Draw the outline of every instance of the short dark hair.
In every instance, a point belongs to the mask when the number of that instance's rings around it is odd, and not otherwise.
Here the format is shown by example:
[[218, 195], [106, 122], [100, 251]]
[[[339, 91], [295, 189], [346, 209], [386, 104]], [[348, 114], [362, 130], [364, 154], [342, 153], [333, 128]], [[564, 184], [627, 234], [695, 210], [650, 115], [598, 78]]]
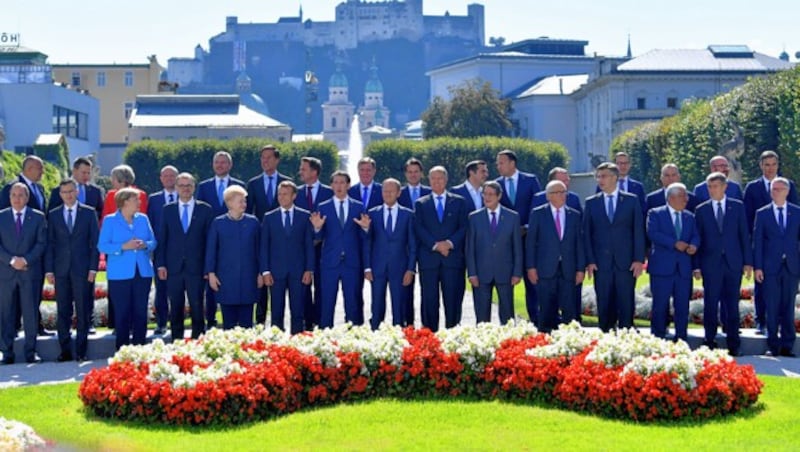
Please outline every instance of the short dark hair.
[[418, 158], [410, 157], [404, 164], [404, 171], [408, 169], [409, 166], [414, 165], [418, 166], [421, 172], [424, 172], [424, 168], [420, 160], [416, 159]]
[[511, 150], [507, 149], [504, 150], [499, 152], [497, 156], [505, 156], [510, 160], [516, 163], [517, 161], [517, 156], [515, 152]]
[[771, 158], [775, 158], [779, 163], [780, 159], [779, 156], [775, 151], [771, 150], [764, 150], [760, 155], [759, 159], [759, 163], [763, 162], [766, 159]]
[[322, 172], [322, 163], [320, 159], [313, 157], [309, 156], [305, 156], [301, 158], [301, 162], [307, 163], [312, 170], [315, 170], [318, 175]]
[[488, 188], [490, 188], [494, 190], [496, 195], [500, 196], [503, 194], [503, 190], [501, 184], [494, 180], [490, 180], [483, 183], [482, 187], [484, 191]]
[[62, 187], [66, 185], [71, 185], [75, 188], [77, 188], [77, 183], [72, 179], [64, 179], [59, 182], [59, 187]]
[[77, 168], [82, 165], [87, 165], [92, 168], [93, 164], [92, 162], [89, 158], [85, 157], [79, 157], [74, 160], [73, 164], [73, 168]]
[[338, 171], [334, 171], [331, 175], [331, 183], [334, 181], [335, 177], [339, 176], [345, 178], [348, 184], [350, 184], [351, 180], [350, 176], [347, 172], [340, 170], [336, 170]]
[[264, 154], [262, 153], [267, 150], [271, 150], [273, 153], [276, 159], [280, 159], [280, 152], [278, 148], [274, 145], [273, 144], [269, 144], [264, 146], [261, 148], [260, 154]]
[[610, 171], [618, 177], [619, 177], [619, 170], [616, 164], [609, 162], [604, 162], [597, 166], [596, 171], [598, 172], [602, 170], [608, 170]]
[[477, 172], [478, 168], [482, 165], [486, 165], [486, 162], [482, 160], [475, 160], [468, 162], [465, 167], [465, 178], [469, 178], [470, 174]]
[[375, 170], [376, 166], [376, 162], [373, 158], [366, 156], [368, 157], [363, 157], [358, 161], [357, 166], [359, 166], [362, 164], [370, 164]]

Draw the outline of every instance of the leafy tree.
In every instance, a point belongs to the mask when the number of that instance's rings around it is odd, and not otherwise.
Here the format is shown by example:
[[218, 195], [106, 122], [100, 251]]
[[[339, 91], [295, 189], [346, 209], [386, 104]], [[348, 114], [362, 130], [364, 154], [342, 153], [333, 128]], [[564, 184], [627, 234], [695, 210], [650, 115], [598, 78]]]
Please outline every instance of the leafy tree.
[[509, 117], [511, 103], [510, 99], [501, 99], [498, 91], [492, 88], [490, 82], [473, 79], [449, 89], [451, 100], [447, 101], [438, 96], [434, 98], [428, 109], [422, 114], [423, 126], [423, 135], [426, 139], [445, 136], [468, 138], [484, 136], [508, 136], [513, 127]]

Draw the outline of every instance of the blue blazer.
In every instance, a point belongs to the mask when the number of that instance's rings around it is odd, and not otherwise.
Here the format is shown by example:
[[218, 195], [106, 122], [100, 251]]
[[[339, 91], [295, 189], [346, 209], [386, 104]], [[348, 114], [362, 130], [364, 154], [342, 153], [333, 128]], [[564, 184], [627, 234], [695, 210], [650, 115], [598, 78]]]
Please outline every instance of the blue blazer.
[[[436, 202], [433, 193], [418, 199], [416, 204], [414, 220], [415, 233], [418, 245], [417, 257], [420, 269], [431, 269], [436, 268], [440, 265], [451, 268], [465, 268], [465, 243], [468, 218], [467, 201], [460, 196], [449, 192], [445, 192], [444, 220], [439, 223], [436, 207]], [[446, 257], [432, 250], [435, 243], [444, 240], [450, 240], [454, 247]]]
[[[748, 227], [751, 232], [754, 228], [755, 216], [757, 211], [766, 205], [772, 203], [771, 195], [767, 191], [762, 179], [764, 178], [760, 177], [750, 182], [745, 186], [744, 197], [744, 201], [745, 209], [748, 221]], [[790, 181], [790, 190], [787, 198], [787, 202], [793, 204], [798, 204], [798, 197], [794, 181]]]
[[468, 211], [469, 212], [473, 212], [483, 207], [482, 198], [480, 205], [475, 205], [475, 204], [466, 185], [469, 182], [465, 182], [451, 188], [449, 192], [459, 195], [465, 199]]
[[[29, 198], [27, 203], [27, 207], [38, 210], [44, 214], [47, 212], [47, 196], [42, 185], [39, 183], [33, 183], [38, 189], [42, 196], [42, 200], [46, 205], [40, 205], [37, 198], [33, 193], [29, 193]], [[11, 188], [14, 183], [20, 182], [28, 186], [30, 192], [31, 187], [25, 181], [21, 175], [16, 179], [11, 181], [3, 187], [2, 191], [0, 194], [0, 209], [10, 207], [10, 192]]]
[[[85, 186], [86, 187], [85, 202], [81, 204], [87, 205], [95, 209], [98, 220], [101, 218], [104, 205], [105, 194], [102, 188], [90, 183]], [[50, 210], [54, 209], [62, 205], [63, 202], [60, 196], [60, 187], [56, 186], [51, 192], [48, 204]]]
[[[696, 198], [696, 202], [699, 204], [710, 199], [710, 195], [708, 189], [707, 182], [703, 181], [695, 186], [693, 191]], [[743, 195], [741, 187], [737, 182], [728, 180], [726, 190], [726, 198], [730, 199], [731, 198], [736, 199], [741, 201], [743, 199]]]
[[[413, 211], [414, 207], [414, 204], [411, 199], [410, 191], [410, 187], [407, 185], [402, 187], [398, 201], [400, 205]], [[432, 192], [430, 188], [431, 187], [420, 184], [419, 187], [419, 194], [418, 199]]]
[[[122, 280], [134, 278], [136, 268], [142, 277], [153, 277], [154, 273], [150, 255], [156, 248], [157, 242], [147, 216], [138, 212], [134, 214], [132, 225], [128, 225], [119, 209], [117, 212], [104, 217], [100, 231], [98, 245], [98, 250], [106, 254], [107, 264], [107, 280]], [[146, 250], [123, 250], [121, 245], [133, 238], [143, 240], [147, 246]]]
[[362, 270], [362, 243], [364, 234], [362, 229], [353, 220], [360, 217], [364, 211], [362, 203], [352, 198], [348, 198], [349, 207], [343, 228], [340, 224], [338, 218], [336, 197], [319, 205], [319, 212], [326, 220], [321, 230], [314, 235], [316, 239], [322, 240], [320, 268], [333, 268], [341, 266]]
[[519, 171], [519, 175], [516, 188], [515, 201], [512, 205], [507, 192], [505, 178], [501, 176], [495, 180], [503, 186], [503, 195], [501, 198], [501, 205], [509, 208], [517, 212], [521, 226], [526, 226], [529, 219], [530, 212], [533, 206], [532, 202], [535, 194], [541, 191], [541, 187], [537, 176]]
[[[31, 208], [26, 208], [23, 221], [21, 238], [16, 235], [16, 219], [11, 207], [0, 210], [0, 280], [10, 280], [18, 277], [23, 280], [36, 281], [42, 277], [42, 261], [47, 245], [47, 227], [44, 214]], [[14, 256], [23, 256], [28, 263], [28, 270], [24, 271], [15, 270], [9, 263]]]
[[785, 256], [787, 266], [790, 272], [796, 276], [800, 274], [800, 221], [800, 207], [791, 203], [786, 203], [786, 231], [782, 233], [776, 220], [771, 203], [759, 209], [756, 213], [753, 237], [754, 251], [754, 268], [762, 271], [767, 275], [773, 275], [780, 272], [782, 261]]
[[72, 274], [81, 275], [85, 278], [90, 271], [98, 271], [99, 255], [97, 247], [99, 236], [99, 230], [97, 212], [93, 207], [83, 204], [77, 204], [73, 218], [73, 232], [69, 231], [64, 216], [64, 208], [63, 203], [48, 213], [48, 246], [45, 255], [45, 273], [52, 273], [57, 277], [66, 277]]
[[684, 277], [691, 277], [692, 269], [692, 257], [684, 252], [679, 252], [674, 246], [677, 241], [683, 241], [698, 248], [701, 244], [700, 239], [695, 223], [694, 215], [686, 209], [681, 212], [681, 236], [677, 237], [672, 217], [667, 206], [653, 208], [648, 214], [647, 231], [651, 244], [647, 270], [649, 274], [663, 276], [678, 275]]
[[313, 199], [313, 205], [309, 206], [307, 200], [307, 193], [308, 189], [307, 185], [303, 185], [298, 188], [298, 192], [295, 201], [295, 206], [310, 212], [317, 212], [320, 204], [332, 198], [334, 193], [330, 186], [320, 184], [318, 188], [316, 198]]
[[[646, 204], [647, 212], [655, 208], [667, 205], [666, 204], [666, 189], [662, 188], [654, 191], [648, 194], [646, 200]], [[695, 194], [687, 190], [688, 199], [686, 208], [689, 212], [693, 212], [698, 203]]]
[[[196, 194], [196, 199], [204, 202], [208, 204], [212, 207], [213, 218], [226, 213], [227, 212], [227, 208], [224, 203], [219, 201], [217, 192], [216, 179], [217, 178], [213, 177], [199, 183]], [[245, 183], [238, 179], [229, 177], [228, 186], [237, 185], [246, 188]]]
[[[640, 181], [627, 177], [627, 192], [636, 195], [639, 200], [641, 210], [643, 218], [647, 211], [646, 197], [646, 193], [643, 185]], [[596, 189], [595, 193], [600, 193], [601, 191], [600, 187], [596, 185]]]
[[[147, 207], [147, 211], [146, 213], [158, 241], [162, 240], [160, 236], [161, 226], [163, 215], [163, 208], [169, 203], [165, 199], [164, 190], [159, 191], [151, 194], [148, 198]], [[178, 200], [178, 194], [176, 190], [174, 193], [174, 199], [173, 203]]]
[[[566, 205], [582, 214], [583, 213], [583, 209], [580, 198], [577, 194], [571, 191], [568, 191], [566, 201]], [[546, 190], [542, 190], [535, 195], [532, 205], [532, 210], [538, 207], [549, 203], [546, 198]]]
[[[369, 202], [364, 206], [364, 210], [366, 211], [383, 203], [382, 194], [382, 185], [373, 181], [371, 187], [369, 198]], [[363, 203], [362, 200], [362, 189], [360, 183], [357, 183], [348, 189], [348, 196], [353, 199]]]
[[277, 208], [267, 213], [262, 221], [260, 247], [260, 273], [269, 272], [276, 278], [284, 278], [288, 276], [300, 279], [304, 271], [314, 271], [315, 257], [313, 243], [313, 227], [310, 221], [310, 215], [307, 210], [296, 207], [293, 210], [290, 232], [286, 231], [281, 209]]
[[609, 270], [613, 268], [626, 272], [634, 261], [644, 262], [645, 256], [645, 235], [644, 218], [641, 212], [641, 206], [636, 195], [626, 192], [619, 192], [619, 197], [612, 223], [607, 217], [604, 192], [598, 193], [586, 199], [583, 220], [584, 239], [587, 265], [594, 264], [602, 269]]
[[714, 277], [711, 275], [720, 275], [724, 272], [741, 272], [744, 265], [752, 265], [752, 248], [751, 235], [747, 227], [747, 222], [743, 202], [726, 196], [722, 231], [718, 226], [716, 220], [716, 207], [712, 201], [703, 202], [695, 209], [695, 220], [700, 238], [700, 246], [693, 260], [695, 269], [700, 269], [704, 279]]
[[364, 245], [364, 268], [370, 268], [375, 277], [385, 277], [396, 276], [401, 278], [406, 271], [416, 271], [417, 242], [414, 227], [414, 212], [410, 209], [396, 204], [392, 214], [396, 218], [393, 232], [390, 236], [386, 230], [384, 220], [384, 206], [380, 205], [369, 210], [368, 214], [371, 220], [371, 225]]
[[586, 264], [581, 221], [581, 213], [569, 206], [565, 207], [565, 223], [563, 227], [563, 238], [559, 239], [549, 203], [532, 209], [530, 216], [526, 238], [526, 260], [528, 268], [535, 268], [539, 276], [543, 278], [555, 278], [560, 264], [564, 278], [574, 279], [574, 273], [585, 270]]
[[499, 284], [510, 284], [512, 276], [522, 277], [523, 267], [523, 251], [521, 235], [520, 221], [516, 212], [500, 205], [496, 232], [492, 234], [489, 216], [485, 207], [471, 213], [468, 218], [468, 226], [466, 242], [466, 256], [467, 272], [469, 277], [476, 276], [481, 284], [488, 284], [493, 282]]
[[224, 215], [219, 216], [212, 221], [206, 246], [205, 267], [205, 273], [214, 272], [222, 284], [214, 296], [220, 304], [235, 305], [255, 304], [259, 298], [260, 294], [257, 283], [257, 278], [260, 274], [258, 261], [259, 247], [260, 224], [253, 215], [245, 214], [242, 219], [235, 221]]
[[284, 175], [276, 171], [277, 178], [275, 184], [275, 188], [272, 194], [272, 199], [267, 199], [267, 194], [264, 185], [263, 171], [248, 181], [247, 186], [247, 212], [255, 216], [257, 220], [261, 221], [266, 213], [278, 207], [277, 196], [278, 185], [283, 181], [293, 181], [290, 177]]
[[189, 275], [198, 276], [204, 274], [204, 267], [206, 243], [213, 217], [212, 207], [203, 201], [195, 200], [195, 205], [191, 217], [188, 230], [184, 233], [181, 219], [180, 202], [171, 203], [164, 206], [155, 256], [155, 268], [165, 267], [169, 277], [180, 275]]

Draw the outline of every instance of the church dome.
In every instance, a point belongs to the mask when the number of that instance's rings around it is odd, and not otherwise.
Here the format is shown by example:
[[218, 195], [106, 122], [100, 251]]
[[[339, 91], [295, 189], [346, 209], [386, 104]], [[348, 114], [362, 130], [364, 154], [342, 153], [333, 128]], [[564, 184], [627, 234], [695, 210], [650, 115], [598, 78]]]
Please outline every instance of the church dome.
[[373, 59], [372, 67], [371, 65], [370, 69], [371, 75], [365, 86], [365, 93], [383, 93], [383, 87], [377, 73], [378, 69]]
[[348, 82], [347, 78], [341, 71], [337, 70], [330, 78], [329, 83], [329, 88], [348, 88]]

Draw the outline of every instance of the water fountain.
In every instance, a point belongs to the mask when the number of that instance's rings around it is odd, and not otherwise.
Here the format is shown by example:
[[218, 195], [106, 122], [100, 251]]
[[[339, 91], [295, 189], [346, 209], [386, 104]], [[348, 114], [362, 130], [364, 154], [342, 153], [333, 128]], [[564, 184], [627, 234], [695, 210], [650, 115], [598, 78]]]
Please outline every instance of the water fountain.
[[353, 116], [350, 128], [348, 148], [346, 155], [346, 163], [343, 161], [343, 166], [354, 181], [358, 181], [358, 162], [363, 156], [363, 143], [360, 128], [359, 116], [357, 114]]

